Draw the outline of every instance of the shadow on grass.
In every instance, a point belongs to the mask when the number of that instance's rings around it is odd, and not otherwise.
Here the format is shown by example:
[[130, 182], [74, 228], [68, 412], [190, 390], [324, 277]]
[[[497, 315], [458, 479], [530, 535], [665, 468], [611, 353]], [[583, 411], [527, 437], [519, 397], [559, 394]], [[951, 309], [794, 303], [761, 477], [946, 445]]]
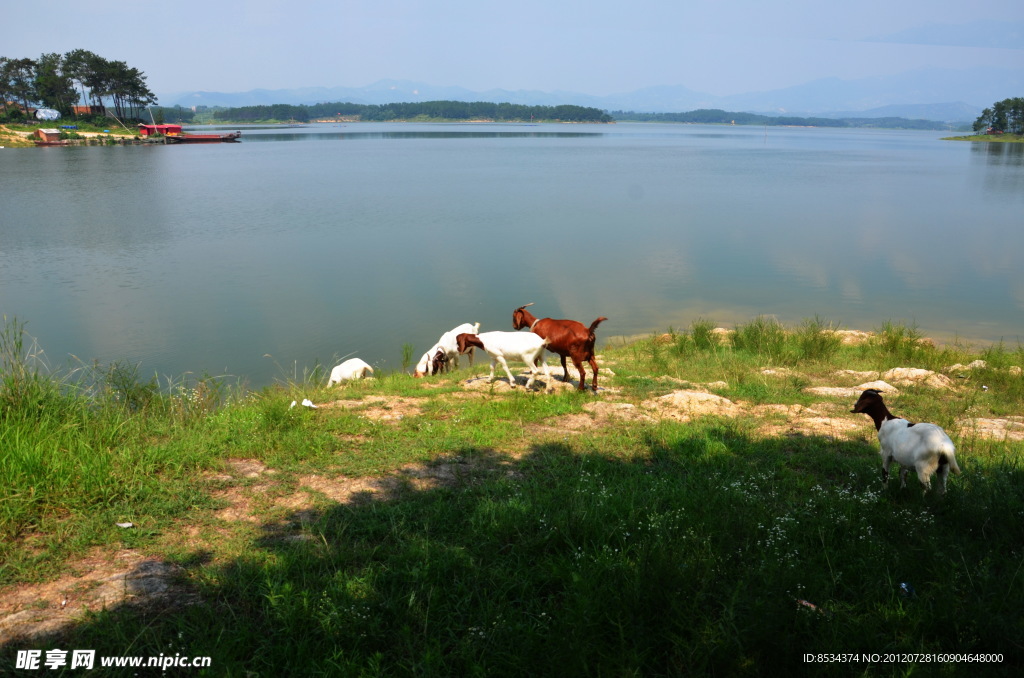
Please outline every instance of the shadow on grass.
[[[630, 458], [559, 443], [537, 444], [520, 459], [477, 447], [357, 493], [346, 502], [295, 511], [283, 520], [265, 521], [250, 554], [223, 564], [198, 551], [178, 561], [203, 602], [149, 610], [126, 606], [100, 612], [61, 637], [6, 644], [0, 669], [12, 669], [15, 649], [89, 648], [101, 656], [210, 656], [210, 669], [181, 669], [182, 675], [290, 676], [759, 675], [801, 674], [962, 675], [1014, 675], [1024, 659], [1022, 489], [1020, 470], [979, 469], [954, 479], [946, 499], [921, 498], [916, 489], [880, 488], [877, 453], [871, 445], [814, 437], [753, 439], [725, 423], [696, 431], [686, 427], [653, 427]], [[907, 653], [1002, 656], [1000, 663], [883, 661]], [[840, 653], [877, 653], [877, 659], [808, 664], [806, 655]]]

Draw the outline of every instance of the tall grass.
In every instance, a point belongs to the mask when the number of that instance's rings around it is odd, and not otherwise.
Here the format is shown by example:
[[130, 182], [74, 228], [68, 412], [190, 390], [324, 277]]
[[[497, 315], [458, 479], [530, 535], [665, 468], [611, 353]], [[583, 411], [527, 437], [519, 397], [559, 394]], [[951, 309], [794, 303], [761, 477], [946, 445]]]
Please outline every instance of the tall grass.
[[835, 331], [833, 324], [818, 316], [811, 319], [805, 319], [800, 327], [795, 333], [795, 339], [799, 352], [799, 359], [809, 361], [826, 361], [834, 357], [839, 351], [842, 345], [842, 340]]
[[176, 382], [168, 392], [158, 390], [155, 379], [139, 383], [137, 368], [121, 364], [85, 366], [63, 372], [50, 369], [34, 342], [26, 344], [25, 325], [12, 319], [0, 331], [0, 483], [4, 487], [0, 508], [0, 579], [30, 575], [40, 552], [59, 566], [60, 554], [105, 540], [115, 523], [154, 510], [175, 512], [195, 503], [198, 490], [185, 475], [203, 453], [155, 442], [202, 423], [206, 415], [219, 406], [222, 393], [214, 380], [204, 379], [194, 383]]
[[787, 342], [787, 334], [781, 323], [776, 319], [759, 315], [748, 323], [737, 326], [732, 338], [733, 347], [738, 350], [762, 357], [771, 362], [782, 362]]

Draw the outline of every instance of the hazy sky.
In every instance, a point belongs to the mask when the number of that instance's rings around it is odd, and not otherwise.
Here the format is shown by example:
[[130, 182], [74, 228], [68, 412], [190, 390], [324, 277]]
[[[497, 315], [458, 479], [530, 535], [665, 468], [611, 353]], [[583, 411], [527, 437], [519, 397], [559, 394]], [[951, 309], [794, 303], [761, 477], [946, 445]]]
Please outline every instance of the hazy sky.
[[41, 53], [85, 48], [111, 60], [122, 60], [146, 73], [149, 88], [159, 95], [191, 90], [234, 92], [314, 86], [365, 86], [382, 79], [412, 80], [438, 86], [460, 86], [478, 91], [487, 89], [567, 91], [603, 96], [658, 85], [682, 85], [697, 91], [724, 95], [781, 88], [831, 76], [847, 79], [894, 74], [929, 66], [961, 68], [990, 64], [1024, 70], [1024, 1], [1010, 0], [862, 0], [837, 4], [813, 0], [771, 3], [760, 0], [519, 0], [511, 3], [480, 0], [317, 0], [301, 3], [279, 0], [222, 0], [206, 3], [135, 0], [57, 0], [45, 3], [7, 2], [0, 34], [0, 56], [37, 58]]

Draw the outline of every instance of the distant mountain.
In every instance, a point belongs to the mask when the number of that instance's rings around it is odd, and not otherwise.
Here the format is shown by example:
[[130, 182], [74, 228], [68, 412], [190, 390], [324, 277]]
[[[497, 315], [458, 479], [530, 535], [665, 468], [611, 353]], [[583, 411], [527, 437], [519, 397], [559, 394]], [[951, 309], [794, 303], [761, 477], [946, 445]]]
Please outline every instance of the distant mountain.
[[914, 120], [926, 120], [946, 122], [973, 122], [981, 113], [982, 109], [962, 102], [949, 103], [896, 105], [891, 105], [860, 111], [839, 111], [823, 114], [822, 117], [833, 118], [886, 118], [893, 117]]
[[716, 108], [739, 112], [831, 117], [909, 117], [946, 122], [973, 122], [984, 108], [995, 102], [1024, 93], [1024, 69], [985, 68], [964, 70], [924, 69], [895, 75], [851, 80], [825, 78], [789, 88], [719, 97], [678, 86], [651, 87], [620, 94], [597, 96], [571, 92], [512, 91], [502, 90], [475, 91], [453, 86], [436, 86], [401, 80], [383, 80], [364, 87], [320, 87], [272, 90], [261, 89], [235, 93], [213, 92], [190, 92], [158, 95], [161, 106], [190, 106], [198, 105], [233, 107], [276, 104], [312, 104], [330, 102], [376, 104], [441, 100], [506, 102], [527, 105], [550, 105], [571, 104], [598, 108], [609, 111], [659, 112], [683, 112], [705, 108]]

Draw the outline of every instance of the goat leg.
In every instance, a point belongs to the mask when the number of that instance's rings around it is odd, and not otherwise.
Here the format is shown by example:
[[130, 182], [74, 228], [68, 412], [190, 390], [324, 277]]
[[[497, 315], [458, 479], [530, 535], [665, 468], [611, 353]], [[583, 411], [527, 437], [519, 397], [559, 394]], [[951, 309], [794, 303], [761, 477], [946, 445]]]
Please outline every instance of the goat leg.
[[592, 387], [594, 392], [596, 393], [598, 387], [597, 382], [598, 369], [595, 357], [590, 357], [589, 363], [592, 369]]
[[[514, 389], [517, 385], [516, 381], [510, 370], [504, 357], [499, 355], [500, 356], [496, 356], [496, 360], [500, 362], [506, 373], [509, 379], [510, 387]], [[493, 367], [493, 361], [492, 364]]]
[[579, 374], [579, 381], [578, 390], [585, 390], [586, 374], [582, 361], [580, 361], [574, 356], [572, 357], [573, 363]]

